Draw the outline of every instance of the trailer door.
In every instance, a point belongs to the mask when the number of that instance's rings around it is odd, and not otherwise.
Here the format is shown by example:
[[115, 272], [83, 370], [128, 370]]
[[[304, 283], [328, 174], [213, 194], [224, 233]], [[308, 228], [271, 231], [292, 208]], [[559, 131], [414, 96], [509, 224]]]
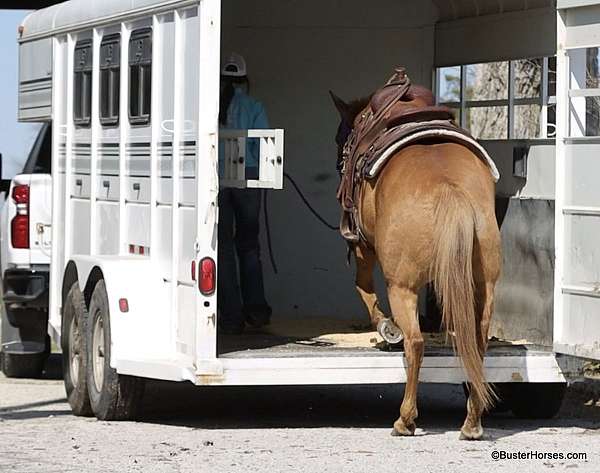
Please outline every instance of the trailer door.
[[556, 218], [555, 238], [556, 254], [554, 308], [554, 347], [556, 352], [596, 359], [600, 359], [600, 69], [600, 2], [577, 0], [559, 0], [557, 6], [557, 84], [556, 88], [557, 106], [556, 167]]

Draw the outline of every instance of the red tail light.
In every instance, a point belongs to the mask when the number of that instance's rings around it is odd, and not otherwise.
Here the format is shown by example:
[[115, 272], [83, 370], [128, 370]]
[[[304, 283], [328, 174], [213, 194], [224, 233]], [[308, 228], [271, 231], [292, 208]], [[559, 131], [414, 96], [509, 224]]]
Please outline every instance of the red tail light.
[[206, 257], [201, 260], [199, 264], [199, 269], [198, 286], [200, 291], [203, 295], [208, 296], [212, 295], [215, 291], [216, 287], [216, 266], [214, 261], [212, 258]]
[[13, 187], [12, 197], [16, 205], [16, 214], [11, 223], [11, 241], [13, 248], [22, 249], [26, 249], [30, 248], [29, 235], [29, 185], [18, 185]]
[[16, 204], [29, 204], [29, 185], [17, 185], [13, 187], [12, 197]]

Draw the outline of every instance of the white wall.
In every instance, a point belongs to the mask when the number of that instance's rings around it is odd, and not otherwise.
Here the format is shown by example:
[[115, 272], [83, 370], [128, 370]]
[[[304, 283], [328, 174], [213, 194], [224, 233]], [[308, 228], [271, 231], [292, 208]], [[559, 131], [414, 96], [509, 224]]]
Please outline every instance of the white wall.
[[[335, 168], [336, 152], [334, 138], [339, 119], [327, 93], [330, 88], [346, 100], [366, 95], [387, 81], [396, 65], [405, 65], [413, 82], [430, 85], [433, 62], [433, 26], [437, 12], [429, 2], [386, 0], [375, 2], [330, 0], [324, 1], [263, 0], [259, 1], [223, 0], [223, 52], [236, 51], [246, 56], [253, 95], [265, 104], [272, 127], [285, 128], [285, 168], [301, 186], [308, 198], [330, 222], [337, 224], [340, 212], [335, 195], [338, 178]], [[278, 315], [319, 316], [334, 315], [348, 317], [366, 314], [355, 294], [354, 271], [345, 265], [346, 246], [339, 234], [324, 227], [309, 214], [287, 181], [284, 190], [270, 192], [269, 203], [274, 250], [280, 274], [274, 275], [269, 265], [266, 244], [262, 249], [268, 299]]]
[[435, 65], [444, 66], [502, 60], [555, 55], [556, 51], [556, 11], [552, 8], [545, 8], [443, 22], [436, 25], [435, 58]]

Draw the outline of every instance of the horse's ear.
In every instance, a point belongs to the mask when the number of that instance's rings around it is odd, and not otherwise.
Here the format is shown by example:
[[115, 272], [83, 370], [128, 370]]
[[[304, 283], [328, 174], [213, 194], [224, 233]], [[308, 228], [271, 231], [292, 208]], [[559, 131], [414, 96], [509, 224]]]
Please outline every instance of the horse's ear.
[[329, 93], [335, 106], [339, 113], [342, 120], [349, 122], [351, 121], [349, 118], [349, 112], [348, 105], [343, 100], [330, 90]]

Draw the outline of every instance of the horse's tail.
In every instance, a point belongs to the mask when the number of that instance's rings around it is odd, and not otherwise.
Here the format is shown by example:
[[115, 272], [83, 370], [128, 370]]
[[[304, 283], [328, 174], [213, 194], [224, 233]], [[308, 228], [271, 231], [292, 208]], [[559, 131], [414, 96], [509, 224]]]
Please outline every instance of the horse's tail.
[[483, 354], [480, 347], [475, 308], [475, 292], [473, 274], [473, 252], [475, 233], [475, 209], [464, 192], [449, 183], [441, 187], [435, 207], [434, 225], [434, 254], [431, 273], [438, 302], [442, 308], [444, 325], [447, 332], [455, 332], [455, 346], [461, 359], [472, 388], [487, 409], [493, 404], [494, 394], [485, 379], [481, 358]]

